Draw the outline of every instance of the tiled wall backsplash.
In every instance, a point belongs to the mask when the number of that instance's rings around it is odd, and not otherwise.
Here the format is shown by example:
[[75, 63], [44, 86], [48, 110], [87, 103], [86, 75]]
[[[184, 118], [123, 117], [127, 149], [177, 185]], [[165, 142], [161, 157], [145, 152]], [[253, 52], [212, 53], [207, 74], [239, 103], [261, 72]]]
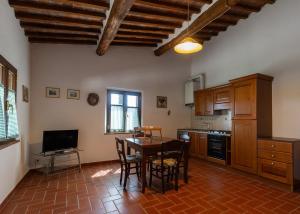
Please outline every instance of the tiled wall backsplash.
[[196, 111], [192, 110], [191, 128], [204, 129], [224, 130], [232, 131], [231, 130], [232, 125], [231, 116], [231, 111], [223, 111], [222, 114], [218, 115], [210, 116], [195, 116], [194, 112]]

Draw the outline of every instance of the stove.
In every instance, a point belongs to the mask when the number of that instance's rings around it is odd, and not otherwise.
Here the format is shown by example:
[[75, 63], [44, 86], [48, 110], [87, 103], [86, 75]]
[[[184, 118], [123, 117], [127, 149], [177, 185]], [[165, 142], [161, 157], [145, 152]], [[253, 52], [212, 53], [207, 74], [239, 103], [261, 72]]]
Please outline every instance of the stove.
[[230, 131], [218, 130], [210, 130], [209, 132], [208, 130], [207, 145], [207, 153], [208, 157], [209, 157], [225, 161], [228, 159], [227, 154], [227, 143], [231, 134], [231, 132]]
[[231, 136], [231, 131], [219, 130], [209, 130], [208, 133], [209, 135], [213, 135], [226, 136]]

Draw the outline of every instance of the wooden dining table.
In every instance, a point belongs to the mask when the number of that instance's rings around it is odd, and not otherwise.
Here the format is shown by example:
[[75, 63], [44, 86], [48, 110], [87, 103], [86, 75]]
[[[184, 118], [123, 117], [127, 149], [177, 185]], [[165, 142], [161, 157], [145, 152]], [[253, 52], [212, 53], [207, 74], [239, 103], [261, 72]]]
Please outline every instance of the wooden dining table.
[[[127, 152], [129, 156], [131, 152], [131, 149], [133, 149], [140, 152], [142, 156], [141, 164], [142, 162], [141, 171], [141, 177], [140, 181], [142, 186], [142, 193], [144, 193], [147, 185], [146, 177], [147, 165], [147, 161], [149, 156], [153, 156], [158, 154], [157, 153], [161, 151], [161, 144], [169, 141], [176, 140], [178, 139], [163, 137], [138, 137], [134, 138], [126, 138], [125, 140], [127, 143]], [[185, 183], [188, 183], [188, 170], [189, 152], [190, 142], [186, 142], [186, 144], [184, 154], [184, 179]]]

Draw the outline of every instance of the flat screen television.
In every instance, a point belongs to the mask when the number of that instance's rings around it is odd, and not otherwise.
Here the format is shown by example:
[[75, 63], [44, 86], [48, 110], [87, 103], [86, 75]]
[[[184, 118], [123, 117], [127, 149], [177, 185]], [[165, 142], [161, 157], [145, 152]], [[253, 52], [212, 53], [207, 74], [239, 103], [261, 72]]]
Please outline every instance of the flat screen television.
[[53, 131], [44, 131], [43, 134], [43, 145], [42, 152], [44, 153], [48, 152], [59, 151], [73, 148], [77, 148], [78, 140], [78, 130], [57, 130]]

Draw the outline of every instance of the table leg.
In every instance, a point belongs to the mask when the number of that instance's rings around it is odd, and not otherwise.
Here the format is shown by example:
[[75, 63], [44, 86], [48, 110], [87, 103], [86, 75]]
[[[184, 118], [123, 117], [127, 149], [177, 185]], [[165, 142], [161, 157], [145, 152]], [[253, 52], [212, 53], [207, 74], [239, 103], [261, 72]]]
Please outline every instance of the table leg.
[[188, 175], [189, 159], [189, 149], [187, 148], [184, 153], [184, 180], [187, 185], [188, 182]]
[[141, 177], [142, 181], [142, 193], [145, 193], [145, 189], [147, 184], [146, 177], [147, 161], [147, 157], [144, 153], [142, 156], [142, 164], [141, 168], [142, 167], [141, 171], [142, 171]]

